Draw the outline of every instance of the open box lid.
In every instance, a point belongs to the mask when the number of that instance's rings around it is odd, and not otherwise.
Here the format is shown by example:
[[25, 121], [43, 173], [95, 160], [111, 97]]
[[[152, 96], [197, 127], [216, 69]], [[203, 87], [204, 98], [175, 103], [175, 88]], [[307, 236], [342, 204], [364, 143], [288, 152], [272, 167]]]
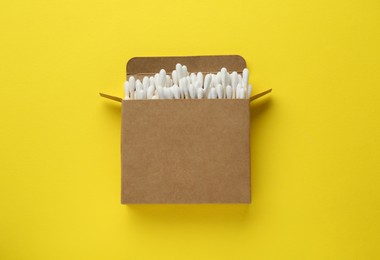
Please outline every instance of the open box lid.
[[220, 55], [218, 56], [184, 56], [162, 57], [136, 57], [129, 60], [127, 64], [127, 76], [152, 75], [159, 72], [161, 69], [165, 69], [165, 71], [170, 72], [175, 68], [177, 63], [187, 66], [189, 73], [194, 72], [194, 73], [201, 72], [204, 74], [211, 73], [217, 73], [224, 67], [230, 72], [234, 71], [241, 73], [246, 66], [246, 62], [243, 57], [236, 55]]

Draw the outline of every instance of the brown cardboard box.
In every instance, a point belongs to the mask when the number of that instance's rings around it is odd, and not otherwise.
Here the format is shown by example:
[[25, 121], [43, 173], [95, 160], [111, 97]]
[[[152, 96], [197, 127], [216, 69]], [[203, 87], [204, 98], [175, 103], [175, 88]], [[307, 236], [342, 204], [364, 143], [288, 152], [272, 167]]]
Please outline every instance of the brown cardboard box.
[[[251, 199], [250, 184], [250, 101], [270, 92], [270, 90], [248, 99], [198, 100], [125, 100], [104, 94], [101, 96], [122, 102], [121, 161], [122, 178], [121, 201], [124, 204], [136, 203], [141, 204], [179, 203], [183, 204], [192, 203], [250, 203]], [[172, 71], [178, 62], [187, 66], [189, 72], [217, 72], [224, 66], [230, 71], [241, 73], [246, 66], [246, 62], [241, 56], [233, 55], [223, 56], [164, 57], [134, 58], [127, 63], [127, 77], [133, 75], [139, 78], [156, 73], [163, 68], [168, 72]]]

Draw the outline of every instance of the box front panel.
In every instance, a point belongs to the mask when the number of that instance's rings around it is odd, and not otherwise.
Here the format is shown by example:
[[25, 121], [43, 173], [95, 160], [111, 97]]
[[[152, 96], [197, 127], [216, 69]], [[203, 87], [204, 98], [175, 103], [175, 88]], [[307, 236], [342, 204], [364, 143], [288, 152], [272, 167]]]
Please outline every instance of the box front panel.
[[250, 183], [249, 100], [158, 100], [140, 101], [123, 101], [122, 110], [122, 203], [250, 203]]

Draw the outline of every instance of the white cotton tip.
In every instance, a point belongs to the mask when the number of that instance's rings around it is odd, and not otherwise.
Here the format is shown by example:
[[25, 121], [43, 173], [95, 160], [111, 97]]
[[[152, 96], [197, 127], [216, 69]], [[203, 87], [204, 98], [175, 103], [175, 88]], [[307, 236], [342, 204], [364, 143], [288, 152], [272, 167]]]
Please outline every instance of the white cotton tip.
[[142, 84], [140, 80], [136, 80], [136, 90], [139, 91], [143, 89], [143, 88]]
[[129, 98], [130, 94], [130, 89], [129, 82], [127, 81], [125, 81], [124, 86], [124, 92], [125, 96], [128, 96]]
[[173, 95], [175, 99], [180, 99], [180, 89], [178, 85], [176, 84], [174, 84], [172, 88]]
[[216, 88], [217, 97], [218, 99], [222, 99], [223, 97], [223, 92], [222, 85], [220, 84], [218, 84]]
[[155, 95], [151, 98], [154, 99], [158, 99], [160, 98], [156, 95]]
[[247, 87], [248, 86], [249, 72], [247, 68], [246, 67], [243, 71], [242, 76], [242, 85], [243, 87]]
[[231, 73], [231, 86], [236, 88], [236, 87], [239, 82], [238, 75], [239, 74], [235, 71]]
[[248, 91], [247, 98], [251, 97], [252, 93], [252, 86], [250, 83], [248, 86]]
[[205, 91], [210, 85], [212, 80], [212, 74], [207, 74], [205, 77], [204, 86]]
[[224, 87], [228, 85], [229, 81], [228, 83], [229, 79], [229, 75], [226, 68], [222, 68], [221, 71], [221, 82], [223, 87], [224, 85]]
[[207, 74], [205, 77], [204, 84], [204, 88], [206, 96], [208, 96], [210, 86], [212, 82], [212, 74]]
[[171, 87], [172, 85], [172, 81], [169, 75], [166, 75], [165, 84], [166, 87]]
[[198, 72], [197, 75], [197, 82], [201, 83], [200, 84], [201, 87], [203, 84], [203, 76], [202, 72]]
[[176, 70], [173, 70], [172, 73], [172, 77], [173, 83], [178, 85], [179, 84]]
[[222, 73], [218, 72], [218, 73], [219, 74], [213, 75], [213, 80], [212, 84], [214, 88], [215, 87], [219, 84], [221, 83], [220, 80], [220, 74]]
[[156, 87], [159, 86], [163, 86], [161, 85], [160, 84], [160, 77], [158, 73], [157, 72], [154, 76], [154, 82]]
[[195, 84], [197, 79], [197, 77], [195, 73], [191, 73], [190, 76], [191, 84]]
[[238, 75], [238, 84], [241, 84], [242, 86], [242, 77], [239, 73]]
[[152, 75], [150, 78], [149, 76], [149, 86], [153, 85], [154, 86], [155, 85], [154, 78]]
[[191, 99], [195, 99], [196, 97], [196, 90], [193, 84], [190, 84], [189, 87], [189, 94]]
[[232, 88], [229, 84], [226, 88], [226, 98], [228, 99], [232, 99]]
[[130, 100], [129, 94], [125, 96], [124, 99], [125, 100]]
[[198, 88], [197, 91], [197, 98], [199, 99], [203, 99], [204, 94], [204, 90], [202, 88]]
[[187, 77], [188, 76], [188, 72], [187, 67], [188, 66], [184, 65], [183, 64], [181, 72], [182, 76], [183, 77]]
[[232, 86], [232, 98], [234, 99], [238, 98], [236, 96], [236, 92], [237, 86]]
[[165, 86], [166, 78], [166, 71], [163, 69], [161, 69], [159, 73], [159, 83], [161, 86]]
[[215, 81], [217, 84], [221, 84], [221, 72], [219, 72], [216, 74]]
[[147, 92], [147, 99], [152, 99], [152, 98], [154, 94], [154, 86], [152, 85], [148, 87]]
[[176, 64], [176, 70], [178, 82], [182, 77], [182, 65], [179, 63]]
[[145, 90], [147, 90], [150, 84], [149, 83], [149, 77], [145, 76], [144, 76], [142, 84], [143, 84], [144, 91]]
[[216, 99], [217, 97], [217, 93], [215, 88], [211, 88], [210, 91], [209, 95], [209, 99]]
[[136, 88], [135, 82], [136, 83], [135, 77], [131, 76], [129, 79], [129, 83], [130, 89], [134, 91]]

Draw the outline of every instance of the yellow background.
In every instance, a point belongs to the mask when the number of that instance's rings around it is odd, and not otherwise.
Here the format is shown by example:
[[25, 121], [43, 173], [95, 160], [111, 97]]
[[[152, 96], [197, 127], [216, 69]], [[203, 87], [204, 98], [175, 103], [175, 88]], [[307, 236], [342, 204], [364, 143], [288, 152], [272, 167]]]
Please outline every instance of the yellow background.
[[[303, 1], [299, 0], [207, 1], [157, 1], [149, 0], [125, 1], [1, 0], [0, 15], [0, 95], [0, 147], [1, 151], [0, 178], [0, 259], [379, 259], [380, 229], [379, 97], [380, 93], [380, 1], [340, 0]], [[252, 205], [188, 205], [124, 206], [120, 204], [120, 107], [116, 104], [100, 98], [97, 92], [122, 95], [126, 61], [134, 56], [169, 55], [202, 55], [207, 54], [240, 54], [248, 61], [255, 93], [270, 88], [274, 90], [271, 96], [255, 103], [251, 108], [252, 188]]]

